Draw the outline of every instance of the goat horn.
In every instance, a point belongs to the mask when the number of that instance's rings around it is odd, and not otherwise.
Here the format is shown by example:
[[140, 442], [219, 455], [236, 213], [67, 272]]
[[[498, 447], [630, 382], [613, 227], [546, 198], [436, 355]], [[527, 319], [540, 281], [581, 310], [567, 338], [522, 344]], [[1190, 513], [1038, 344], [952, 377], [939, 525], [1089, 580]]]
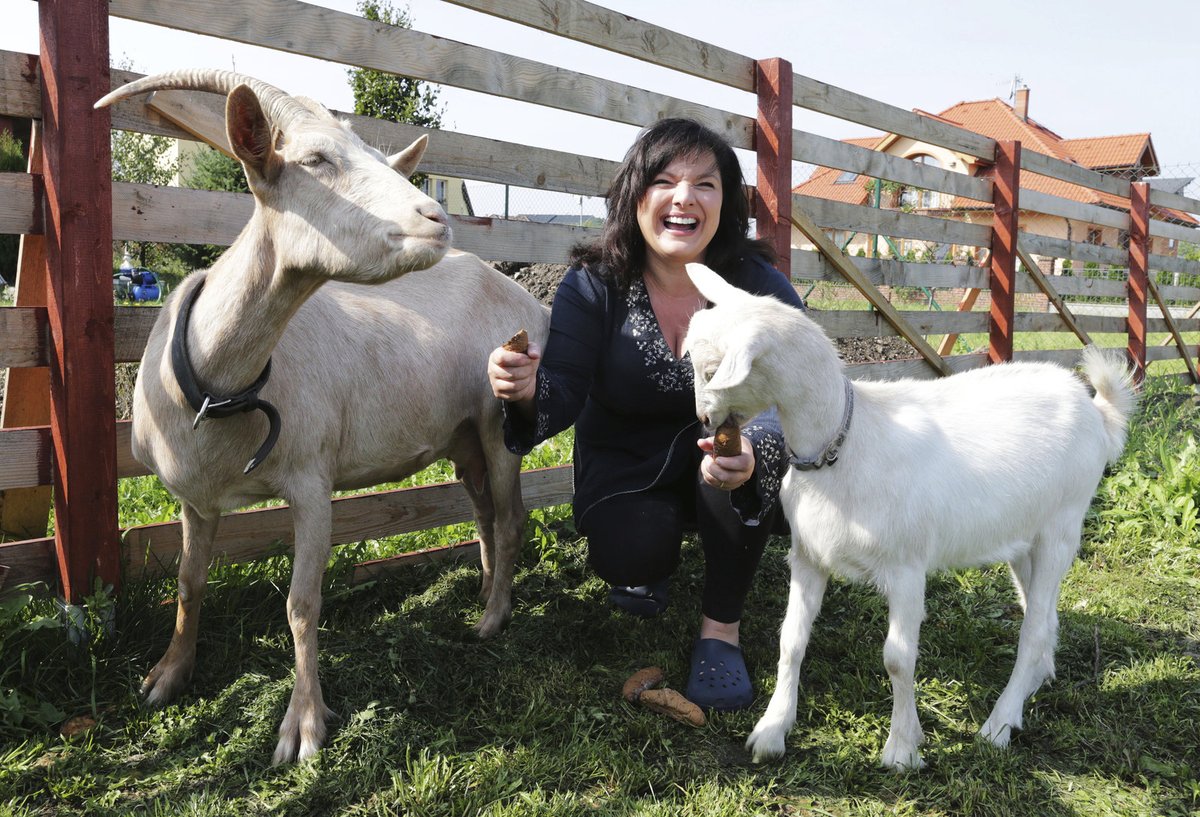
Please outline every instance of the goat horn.
[[142, 77], [110, 92], [95, 103], [94, 107], [98, 109], [135, 95], [160, 90], [197, 90], [227, 95], [239, 85], [246, 85], [256, 94], [269, 121], [281, 129], [297, 117], [312, 117], [312, 112], [287, 93], [272, 85], [252, 77], [231, 71], [211, 69], [185, 69]]

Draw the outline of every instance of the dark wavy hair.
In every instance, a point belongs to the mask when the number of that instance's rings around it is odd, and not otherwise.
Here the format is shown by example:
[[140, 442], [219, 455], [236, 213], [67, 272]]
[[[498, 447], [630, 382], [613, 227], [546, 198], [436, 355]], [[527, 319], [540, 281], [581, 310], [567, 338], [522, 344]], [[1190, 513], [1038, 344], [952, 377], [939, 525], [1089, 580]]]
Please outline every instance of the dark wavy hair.
[[583, 266], [624, 290], [643, 273], [646, 261], [646, 245], [637, 220], [638, 207], [654, 178], [674, 160], [708, 152], [715, 156], [723, 193], [719, 226], [705, 252], [705, 264], [721, 273], [746, 255], [757, 255], [772, 264], [777, 258], [769, 244], [748, 237], [750, 207], [744, 191], [745, 184], [739, 161], [731, 146], [717, 133], [694, 120], [668, 117], [641, 131], [622, 162], [606, 195], [607, 217], [601, 236], [596, 240], [579, 244], [572, 248], [570, 258], [571, 266]]

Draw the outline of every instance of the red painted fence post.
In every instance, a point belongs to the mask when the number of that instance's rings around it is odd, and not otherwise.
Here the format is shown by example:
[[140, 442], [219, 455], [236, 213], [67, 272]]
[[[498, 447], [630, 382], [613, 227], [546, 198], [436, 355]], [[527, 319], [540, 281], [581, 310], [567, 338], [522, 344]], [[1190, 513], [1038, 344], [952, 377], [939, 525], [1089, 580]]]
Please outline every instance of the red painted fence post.
[[754, 143], [757, 159], [757, 177], [753, 210], [757, 237], [768, 242], [778, 255], [778, 269], [790, 277], [791, 259], [791, 227], [793, 71], [790, 62], [777, 58], [755, 61], [755, 83], [758, 111]]
[[56, 547], [64, 597], [74, 603], [90, 591], [93, 577], [116, 585], [120, 571], [120, 546], [117, 519], [112, 242], [110, 119], [107, 109], [93, 110], [93, 103], [110, 89], [108, 0], [39, 0], [42, 84], [45, 240], [49, 277], [47, 298], [51, 338], [50, 348], [51, 428], [54, 450], [54, 495]]
[[991, 304], [990, 309], [988, 363], [996, 363], [1011, 360], [1013, 353], [1013, 329], [1015, 310], [1015, 274], [1017, 254], [1019, 203], [1019, 179], [1021, 156], [1021, 143], [1017, 141], [997, 142], [993, 194], [994, 209], [992, 227], [989, 276]]
[[1147, 365], [1146, 344], [1147, 310], [1150, 238], [1149, 233], [1150, 208], [1148, 183], [1140, 182], [1131, 184], [1129, 247], [1129, 271], [1127, 285], [1128, 311], [1126, 323], [1128, 339], [1127, 353], [1135, 368], [1134, 377], [1137, 383], [1144, 379]]

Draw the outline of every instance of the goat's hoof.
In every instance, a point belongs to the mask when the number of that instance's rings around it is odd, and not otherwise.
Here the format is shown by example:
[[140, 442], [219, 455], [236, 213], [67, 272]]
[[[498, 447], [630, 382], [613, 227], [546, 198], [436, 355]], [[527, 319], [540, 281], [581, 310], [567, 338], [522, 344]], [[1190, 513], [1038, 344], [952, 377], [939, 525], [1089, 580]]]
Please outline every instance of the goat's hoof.
[[290, 707], [279, 729], [280, 737], [272, 759], [273, 766], [296, 761], [302, 761], [316, 754], [324, 743], [327, 731], [326, 721], [335, 717], [335, 713], [320, 702], [318, 712], [297, 713]]
[[1013, 735], [1021, 729], [1020, 724], [1015, 724], [1004, 722], [1000, 719], [989, 718], [980, 729], [979, 737], [996, 747], [1002, 749], [1007, 748]]
[[760, 722], [752, 732], [746, 742], [746, 749], [751, 753], [752, 761], [756, 764], [777, 760], [785, 754], [786, 746], [786, 729], [782, 729], [772, 725], [763, 726]]
[[141, 684], [140, 693], [146, 705], [155, 708], [160, 708], [168, 704], [175, 699], [186, 686], [191, 677], [191, 668], [172, 665], [165, 665], [161, 661], [147, 675]]
[[894, 751], [890, 753], [885, 749], [881, 761], [881, 765], [896, 773], [904, 773], [918, 771], [924, 768], [925, 764], [918, 750], [914, 749], [905, 751]]
[[511, 617], [511, 611], [506, 611], [502, 613], [490, 613], [486, 612], [474, 629], [478, 638], [483, 639], [488, 639], [497, 635], [505, 629]]

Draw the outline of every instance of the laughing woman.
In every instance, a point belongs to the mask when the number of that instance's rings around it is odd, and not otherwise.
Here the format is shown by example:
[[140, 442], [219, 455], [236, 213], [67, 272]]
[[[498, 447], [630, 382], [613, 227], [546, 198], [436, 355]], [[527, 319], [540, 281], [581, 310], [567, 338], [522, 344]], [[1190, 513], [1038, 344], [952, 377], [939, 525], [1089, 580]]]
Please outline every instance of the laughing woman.
[[666, 119], [643, 131], [627, 154], [607, 195], [608, 217], [600, 239], [575, 249], [569, 270], [554, 298], [550, 334], [544, 350], [532, 344], [525, 354], [497, 348], [489, 358], [488, 373], [495, 395], [506, 403], [506, 443], [520, 454], [574, 423], [576, 430], [574, 515], [577, 529], [587, 537], [589, 565], [611, 585], [610, 603], [636, 615], [653, 616], [667, 608], [669, 578], [679, 563], [683, 533], [697, 531], [706, 562], [699, 636], [693, 647], [687, 697], [705, 708], [724, 711], [744, 708], [753, 701], [753, 690], [738, 642], [744, 603], [769, 533], [786, 531], [777, 498], [786, 463], [781, 431], [773, 414], [759, 416], [743, 428], [742, 454], [713, 457], [713, 442], [696, 419], [691, 362], [680, 350], [691, 315], [707, 305], [684, 271], [686, 262], [704, 262], [737, 287], [804, 308], [788, 279], [773, 267], [770, 248], [747, 237], [749, 212], [740, 165], [732, 148], [715, 132], [691, 120]]

